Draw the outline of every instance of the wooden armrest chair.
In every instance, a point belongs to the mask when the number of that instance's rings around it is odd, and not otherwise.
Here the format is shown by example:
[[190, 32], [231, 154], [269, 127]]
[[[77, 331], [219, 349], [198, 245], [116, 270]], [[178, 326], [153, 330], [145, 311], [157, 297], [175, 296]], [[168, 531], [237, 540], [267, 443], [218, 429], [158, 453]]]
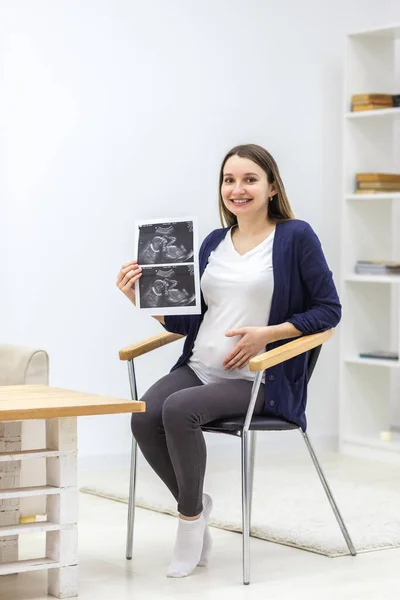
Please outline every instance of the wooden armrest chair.
[[[250, 370], [257, 373], [253, 384], [250, 401], [246, 416], [221, 419], [202, 425], [202, 431], [238, 435], [241, 439], [242, 502], [243, 582], [246, 586], [250, 581], [250, 527], [255, 451], [255, 435], [257, 431], [270, 431], [299, 430], [304, 440], [348, 547], [351, 555], [356, 556], [356, 551], [328, 484], [307, 434], [300, 429], [296, 424], [280, 419], [262, 415], [252, 417], [264, 370], [305, 352], [309, 352], [308, 365], [308, 381], [310, 380], [323, 344], [333, 335], [333, 329], [323, 332], [298, 338], [272, 350], [259, 355], [249, 361]], [[138, 400], [135, 374], [134, 359], [159, 347], [166, 345], [183, 337], [177, 334], [165, 332], [121, 350], [119, 354], [121, 360], [127, 360], [132, 400]], [[132, 446], [128, 514], [128, 522], [126, 556], [128, 560], [132, 558], [135, 499], [137, 443], [133, 437]]]

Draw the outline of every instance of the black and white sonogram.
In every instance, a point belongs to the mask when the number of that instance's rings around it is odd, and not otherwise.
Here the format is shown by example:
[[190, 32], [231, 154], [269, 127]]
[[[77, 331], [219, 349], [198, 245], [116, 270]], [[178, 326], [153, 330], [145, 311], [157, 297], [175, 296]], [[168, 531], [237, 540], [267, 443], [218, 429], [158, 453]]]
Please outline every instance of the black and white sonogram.
[[153, 264], [170, 264], [194, 262], [194, 246], [193, 225], [193, 221], [183, 221], [179, 222], [172, 222], [143, 224], [138, 227], [138, 261], [139, 265]]
[[195, 306], [196, 302], [195, 285], [195, 274], [193, 265], [174, 265], [174, 267], [151, 267], [143, 266], [142, 275], [139, 280], [140, 308], [146, 308], [151, 309]]

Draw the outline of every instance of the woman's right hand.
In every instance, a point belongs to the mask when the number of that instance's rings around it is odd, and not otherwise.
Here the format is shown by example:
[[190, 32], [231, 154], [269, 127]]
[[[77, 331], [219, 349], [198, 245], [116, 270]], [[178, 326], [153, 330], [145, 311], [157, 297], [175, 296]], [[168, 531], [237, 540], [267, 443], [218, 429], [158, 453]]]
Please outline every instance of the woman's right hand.
[[133, 260], [123, 265], [118, 275], [117, 279], [116, 284], [121, 291], [125, 294], [134, 305], [136, 304], [135, 291], [135, 284], [137, 280], [141, 277], [142, 273], [142, 269], [138, 265], [137, 260]]

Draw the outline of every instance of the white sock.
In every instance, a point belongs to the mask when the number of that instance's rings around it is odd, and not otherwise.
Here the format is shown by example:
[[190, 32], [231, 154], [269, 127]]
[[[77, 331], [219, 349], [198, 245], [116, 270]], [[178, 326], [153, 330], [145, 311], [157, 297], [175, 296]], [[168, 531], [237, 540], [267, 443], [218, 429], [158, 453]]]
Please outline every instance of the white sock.
[[188, 575], [192, 572], [199, 562], [202, 550], [205, 526], [205, 519], [202, 512], [200, 516], [197, 520], [186, 520], [179, 517], [178, 531], [173, 553], [173, 556], [167, 572], [167, 577], [184, 577]]
[[203, 545], [200, 560], [197, 566], [203, 567], [207, 567], [209, 558], [212, 548], [212, 538], [209, 530], [208, 521], [213, 505], [211, 497], [207, 494], [203, 494], [203, 512], [205, 520], [205, 528], [203, 540]]

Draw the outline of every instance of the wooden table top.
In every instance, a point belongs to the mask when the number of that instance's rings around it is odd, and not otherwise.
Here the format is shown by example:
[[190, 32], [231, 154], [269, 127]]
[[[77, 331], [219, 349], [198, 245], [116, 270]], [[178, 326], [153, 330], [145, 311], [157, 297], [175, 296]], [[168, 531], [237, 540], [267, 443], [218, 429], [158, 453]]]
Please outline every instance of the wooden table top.
[[41, 385], [16, 385], [14, 386], [0, 386], [0, 421], [9, 421], [35, 419], [44, 419], [65, 417], [140, 412], [145, 412], [145, 402], [115, 398]]

